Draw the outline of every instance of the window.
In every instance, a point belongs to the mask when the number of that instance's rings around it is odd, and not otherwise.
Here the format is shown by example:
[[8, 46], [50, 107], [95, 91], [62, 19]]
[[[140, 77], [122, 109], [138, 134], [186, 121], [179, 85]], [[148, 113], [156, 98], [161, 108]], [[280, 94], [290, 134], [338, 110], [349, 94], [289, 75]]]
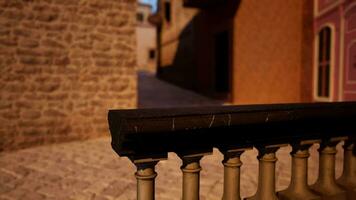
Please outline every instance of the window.
[[150, 49], [152, 50], [149, 50], [149, 59], [151, 59], [151, 60], [155, 58], [155, 55], [156, 53], [154, 49]]
[[165, 1], [164, 6], [165, 16], [165, 20], [169, 23], [171, 20], [171, 3], [169, 1]]
[[142, 22], [144, 21], [144, 14], [142, 13], [137, 13], [136, 16], [137, 21]]
[[326, 27], [322, 29], [321, 30], [318, 35], [318, 42], [317, 71], [317, 96], [326, 98], [330, 97], [330, 69], [331, 61], [330, 63], [331, 57], [331, 28], [327, 27]]

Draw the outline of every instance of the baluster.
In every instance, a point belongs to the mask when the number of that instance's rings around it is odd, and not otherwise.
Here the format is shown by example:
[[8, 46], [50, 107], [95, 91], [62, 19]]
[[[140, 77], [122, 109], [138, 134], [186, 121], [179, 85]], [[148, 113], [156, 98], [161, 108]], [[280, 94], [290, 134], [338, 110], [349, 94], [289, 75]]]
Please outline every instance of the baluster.
[[275, 155], [276, 151], [278, 150], [280, 146], [286, 146], [284, 145], [271, 145], [273, 146], [257, 147], [259, 154], [257, 158], [259, 159], [259, 174], [257, 191], [255, 195], [245, 199], [250, 200], [274, 200], [278, 199], [276, 195], [275, 188], [275, 164], [277, 160], [276, 156]]
[[308, 180], [308, 159], [310, 155], [309, 153], [309, 149], [312, 144], [318, 141], [305, 141], [292, 144], [292, 150], [291, 154], [292, 158], [292, 165], [291, 181], [289, 187], [285, 190], [277, 193], [280, 200], [313, 200], [322, 199], [317, 194], [310, 189], [307, 182]]
[[136, 160], [134, 161], [133, 161], [137, 168], [137, 172], [135, 174], [137, 181], [137, 200], [154, 200], [155, 198], [155, 177], [158, 175], [155, 171], [155, 166], [158, 162], [158, 160], [150, 160], [144, 161]]
[[323, 140], [318, 151], [319, 151], [319, 175], [316, 183], [311, 186], [313, 190], [321, 194], [323, 199], [326, 198], [332, 198], [336, 197], [337, 199], [341, 199], [345, 198], [345, 192], [340, 186], [336, 184], [335, 173], [335, 156], [337, 152], [336, 146], [343, 138], [336, 138], [329, 140]]
[[337, 180], [337, 183], [350, 190], [356, 190], [356, 153], [355, 142], [351, 140], [346, 140], [344, 146], [344, 158], [343, 173], [341, 177]]
[[240, 158], [241, 154], [247, 149], [235, 149], [231, 150], [220, 150], [224, 155], [224, 159], [222, 162], [224, 166], [224, 185], [223, 196], [223, 200], [240, 200], [240, 168], [242, 164], [240, 160]]
[[183, 200], [199, 200], [199, 191], [200, 171], [201, 171], [200, 160], [204, 155], [207, 155], [207, 153], [203, 153], [205, 154], [195, 154], [183, 155], [179, 155], [183, 162], [181, 169], [183, 173], [183, 184], [182, 189], [183, 187], [182, 194]]

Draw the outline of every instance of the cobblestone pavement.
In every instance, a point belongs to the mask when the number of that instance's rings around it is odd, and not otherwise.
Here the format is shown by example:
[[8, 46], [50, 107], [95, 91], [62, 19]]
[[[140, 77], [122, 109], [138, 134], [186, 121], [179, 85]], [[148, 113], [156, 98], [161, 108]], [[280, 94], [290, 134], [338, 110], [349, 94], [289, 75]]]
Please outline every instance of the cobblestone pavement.
[[[50, 145], [9, 152], [0, 152], [0, 200], [40, 200], [44, 199], [75, 200], [128, 200], [135, 199], [136, 181], [134, 176], [135, 168], [127, 158], [119, 158], [111, 149], [109, 136], [92, 140]], [[181, 161], [175, 154], [171, 153], [167, 161], [161, 161], [156, 168], [158, 175], [156, 179], [156, 200], [181, 199], [181, 173], [180, 169]], [[221, 199], [223, 183], [223, 168], [221, 163], [222, 155], [215, 149], [213, 155], [204, 157], [201, 162], [203, 170], [201, 174], [201, 200], [212, 200]], [[241, 193], [243, 197], [252, 196], [256, 192], [258, 168], [257, 153], [255, 149], [246, 152], [242, 155], [241, 182]], [[181, 94], [184, 90], [171, 86], [145, 75], [143, 79], [146, 84], [153, 82], [158, 85], [154, 94], [160, 94], [159, 87], [164, 91], [169, 91], [173, 94], [179, 92], [179, 98], [175, 98], [174, 95], [163, 94], [165, 100], [172, 99], [171, 105], [166, 102], [163, 106], [188, 105], [189, 101], [204, 105], [209, 103], [208, 99], [200, 96], [195, 99], [189, 95], [194, 94], [189, 92]], [[290, 175], [290, 147], [283, 147], [277, 153], [278, 160], [276, 172], [277, 190], [285, 189], [289, 183]], [[317, 177], [318, 160], [316, 144], [311, 149], [311, 157], [309, 163], [309, 183], [313, 183]], [[336, 170], [337, 177], [341, 174], [342, 153], [341, 144], [337, 146], [339, 150], [337, 157]], [[150, 101], [144, 106], [155, 107], [154, 101]], [[147, 86], [145, 91], [151, 92], [155, 89]], [[155, 98], [158, 96], [145, 94], [147, 98]]]

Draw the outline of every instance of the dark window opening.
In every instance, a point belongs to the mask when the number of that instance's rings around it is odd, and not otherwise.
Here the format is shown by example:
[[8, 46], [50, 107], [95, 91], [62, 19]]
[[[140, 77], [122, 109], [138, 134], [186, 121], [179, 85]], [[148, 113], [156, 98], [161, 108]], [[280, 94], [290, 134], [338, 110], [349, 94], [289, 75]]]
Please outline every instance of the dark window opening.
[[149, 59], [154, 59], [155, 58], [155, 54], [156, 54], [155, 50], [151, 49], [150, 51], [149, 49]]
[[144, 21], [144, 14], [142, 13], [137, 13], [136, 16], [137, 21], [142, 22]]
[[171, 3], [169, 1], [165, 1], [164, 5], [165, 15], [165, 20], [169, 23], [171, 20]]
[[228, 93], [230, 88], [229, 85], [230, 80], [229, 79], [229, 57], [230, 59], [229, 50], [229, 36], [228, 31], [223, 31], [225, 32], [218, 33], [215, 37], [215, 88], [216, 92], [221, 93]]
[[317, 82], [317, 95], [320, 97], [324, 97], [328, 98], [330, 95], [330, 71], [331, 49], [331, 29], [328, 27], [324, 27], [319, 33], [318, 59]]

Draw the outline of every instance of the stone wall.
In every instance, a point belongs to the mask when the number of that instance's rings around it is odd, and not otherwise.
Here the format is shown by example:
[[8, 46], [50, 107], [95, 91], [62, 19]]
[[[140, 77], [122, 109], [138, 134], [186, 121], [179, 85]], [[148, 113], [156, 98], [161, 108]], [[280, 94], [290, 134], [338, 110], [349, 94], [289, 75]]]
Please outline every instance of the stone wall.
[[0, 147], [0, 151], [27, 147], [41, 144], [90, 138], [109, 134], [106, 118], [107, 110], [111, 108], [132, 108], [136, 106], [136, 61], [135, 22], [136, 0], [0, 0]]

